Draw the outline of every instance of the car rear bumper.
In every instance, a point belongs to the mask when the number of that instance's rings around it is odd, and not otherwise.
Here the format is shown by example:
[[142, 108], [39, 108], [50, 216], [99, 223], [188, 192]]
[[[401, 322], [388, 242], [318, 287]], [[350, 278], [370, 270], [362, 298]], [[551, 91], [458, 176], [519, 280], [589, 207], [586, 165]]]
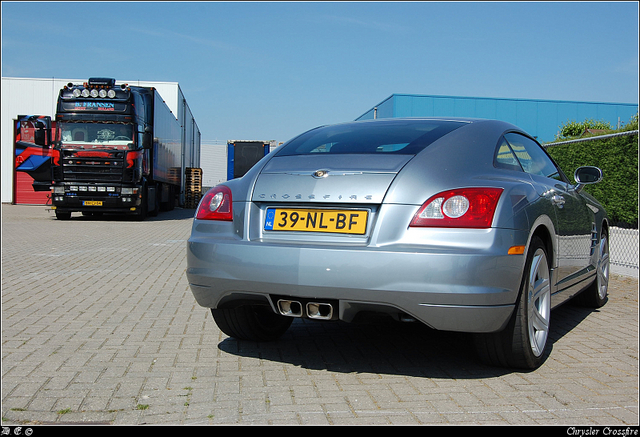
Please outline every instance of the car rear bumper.
[[[203, 307], [216, 308], [245, 303], [264, 303], [276, 310], [272, 296], [287, 296], [305, 300], [338, 301], [338, 319], [349, 321], [360, 311], [378, 311], [407, 316], [418, 320], [435, 329], [466, 332], [496, 332], [504, 327], [512, 313], [522, 277], [523, 255], [506, 255], [508, 247], [493, 247], [489, 250], [465, 249], [435, 250], [388, 246], [383, 248], [332, 246], [299, 247], [286, 244], [272, 244], [235, 239], [215, 239], [191, 235], [187, 248], [187, 277], [196, 301]], [[492, 240], [509, 242], [513, 237], [514, 230], [494, 230], [496, 237]]]

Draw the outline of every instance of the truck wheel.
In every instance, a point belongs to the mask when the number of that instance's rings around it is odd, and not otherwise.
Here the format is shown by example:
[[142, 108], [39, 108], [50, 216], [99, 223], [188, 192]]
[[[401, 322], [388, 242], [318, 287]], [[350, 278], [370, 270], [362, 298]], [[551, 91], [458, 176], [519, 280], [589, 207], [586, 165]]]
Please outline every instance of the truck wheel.
[[71, 212], [61, 212], [57, 211], [55, 212], [57, 220], [69, 220], [71, 217]]
[[277, 339], [286, 332], [294, 319], [274, 313], [268, 306], [248, 305], [234, 308], [226, 309], [211, 309], [212, 314], [215, 321], [219, 328], [227, 335], [236, 339], [254, 341], [271, 341]]
[[550, 325], [551, 293], [549, 264], [545, 245], [540, 238], [534, 237], [531, 242], [526, 261], [523, 281], [515, 310], [506, 328], [499, 333], [481, 334], [475, 336], [476, 349], [481, 359], [491, 365], [515, 368], [534, 369], [540, 366], [544, 360], [548, 351], [547, 344]]
[[596, 277], [593, 283], [585, 290], [578, 295], [575, 299], [578, 304], [588, 307], [595, 308], [599, 308], [606, 304], [608, 297], [609, 267], [610, 262], [609, 257], [609, 242], [607, 233], [603, 230], [598, 250], [598, 258], [596, 266]]
[[156, 217], [158, 215], [160, 208], [159, 195], [160, 197], [160, 187], [156, 185], [156, 189], [154, 191], [154, 208], [148, 211], [148, 216], [152, 217]]

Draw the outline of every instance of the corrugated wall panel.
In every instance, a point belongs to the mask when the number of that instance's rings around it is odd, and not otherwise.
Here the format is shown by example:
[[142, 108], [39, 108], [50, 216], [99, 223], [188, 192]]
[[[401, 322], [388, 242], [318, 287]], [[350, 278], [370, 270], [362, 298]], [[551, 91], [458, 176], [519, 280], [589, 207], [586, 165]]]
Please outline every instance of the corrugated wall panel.
[[413, 99], [411, 112], [413, 114], [417, 114], [417, 116], [422, 116], [426, 117], [433, 116], [434, 112], [433, 107], [433, 98], [429, 97], [418, 98]]
[[518, 101], [516, 108], [516, 125], [528, 132], [533, 132], [537, 131], [538, 106], [538, 102], [526, 101]]
[[561, 123], [558, 123], [559, 118], [558, 113], [558, 105], [550, 102], [539, 102], [537, 114], [538, 116], [536, 129], [531, 134], [535, 136], [539, 136], [538, 140], [543, 140], [539, 137], [541, 133], [545, 133], [547, 137], [543, 141], [551, 141], [559, 130], [558, 127]]
[[[429, 117], [433, 116], [450, 117], [468, 117], [503, 120], [520, 127], [543, 142], [553, 141], [561, 125], [569, 121], [583, 121], [589, 118], [608, 121], [613, 127], [617, 127], [618, 119], [625, 124], [638, 110], [638, 104], [558, 101], [527, 99], [485, 98], [399, 94], [394, 94], [378, 105], [378, 118], [397, 117]], [[372, 108], [357, 119], [370, 119], [374, 117]], [[393, 113], [386, 110], [393, 105]]]
[[[515, 101], [501, 99], [497, 101], [497, 105], [496, 118], [513, 124], [517, 124], [517, 102]], [[477, 118], [485, 118], [480, 116]]]
[[454, 117], [475, 117], [476, 111], [476, 100], [472, 99], [458, 99], [454, 101]]
[[476, 111], [473, 117], [494, 119], [497, 118], [497, 101], [492, 99], [478, 99], [476, 106]]
[[15, 193], [14, 202], [15, 204], [34, 205], [50, 205], [51, 203], [49, 191], [34, 191], [32, 187], [33, 179], [31, 176], [26, 173], [19, 171], [15, 171]]
[[[455, 106], [454, 99], [446, 97], [435, 97], [433, 100], [434, 115], [446, 117], [451, 117], [455, 116]], [[417, 113], [413, 116], [419, 116]]]
[[212, 187], [227, 180], [227, 144], [214, 144], [205, 142], [201, 146], [200, 169], [201, 167], [203, 172], [202, 187]]

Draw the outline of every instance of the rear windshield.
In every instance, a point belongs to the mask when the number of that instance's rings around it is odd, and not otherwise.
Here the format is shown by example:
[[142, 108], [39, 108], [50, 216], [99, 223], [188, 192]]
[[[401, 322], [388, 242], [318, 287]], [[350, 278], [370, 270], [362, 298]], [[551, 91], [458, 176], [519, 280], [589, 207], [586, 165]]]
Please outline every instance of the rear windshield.
[[277, 156], [309, 155], [318, 154], [416, 154], [433, 142], [464, 124], [466, 122], [434, 120], [385, 120], [383, 121], [368, 121], [340, 124], [318, 128], [305, 133], [285, 145], [277, 152]]

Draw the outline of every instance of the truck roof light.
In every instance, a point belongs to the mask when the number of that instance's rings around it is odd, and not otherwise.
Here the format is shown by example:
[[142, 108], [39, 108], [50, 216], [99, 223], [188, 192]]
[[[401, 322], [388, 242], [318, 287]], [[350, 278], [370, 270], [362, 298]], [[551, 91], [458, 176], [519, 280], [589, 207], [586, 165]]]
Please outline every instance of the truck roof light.
[[113, 87], [115, 84], [115, 79], [111, 78], [89, 78], [89, 85]]

